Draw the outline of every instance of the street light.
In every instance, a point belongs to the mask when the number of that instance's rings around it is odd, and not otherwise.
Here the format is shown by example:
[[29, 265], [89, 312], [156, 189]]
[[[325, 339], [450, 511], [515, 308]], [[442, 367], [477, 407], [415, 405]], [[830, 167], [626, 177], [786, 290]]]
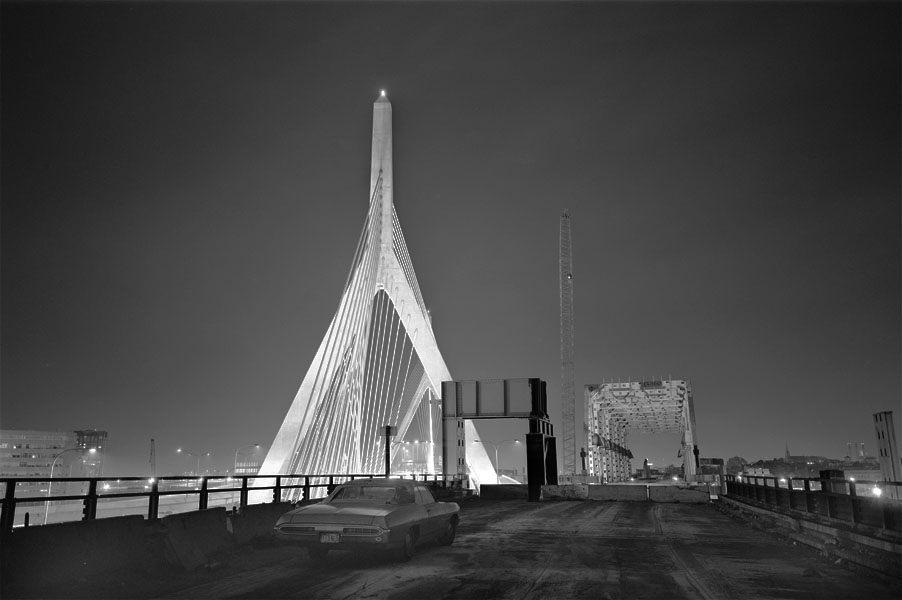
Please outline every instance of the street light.
[[498, 450], [499, 446], [505, 443], [513, 443], [518, 444], [521, 442], [518, 440], [503, 440], [499, 442], [495, 442], [483, 441], [477, 439], [472, 442], [477, 443], [489, 444], [493, 446], [495, 454], [496, 483], [500, 484], [500, 468], [498, 456]]
[[254, 444], [252, 445], [245, 446], [236, 450], [235, 454], [234, 463], [233, 475], [237, 475], [238, 465], [238, 458], [239, 454], [244, 450], [251, 448], [259, 449], [261, 447], [260, 444]]
[[[45, 509], [44, 524], [47, 524], [49, 513], [50, 498], [51, 494], [53, 479], [53, 472], [58, 459], [65, 454], [71, 452], [80, 452], [86, 449], [80, 448], [71, 448], [73, 449], [68, 449], [61, 452], [56, 455], [51, 465], [51, 469], [49, 477], [48, 491], [47, 494], [48, 499], [45, 503]], [[94, 453], [98, 450], [95, 448], [90, 448], [86, 450], [90, 453]]]
[[201, 458], [206, 456], [210, 456], [212, 453], [208, 452], [200, 454], [196, 454], [178, 447], [177, 453], [183, 453], [196, 458], [197, 463], [196, 470], [195, 474], [199, 476], [200, 474], [200, 462]]

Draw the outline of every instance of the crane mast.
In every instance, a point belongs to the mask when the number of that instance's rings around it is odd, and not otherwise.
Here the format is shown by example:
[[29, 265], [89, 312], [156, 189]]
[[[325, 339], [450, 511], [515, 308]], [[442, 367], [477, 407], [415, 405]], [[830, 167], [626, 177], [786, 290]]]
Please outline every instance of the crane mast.
[[575, 407], [573, 318], [573, 282], [570, 217], [569, 211], [565, 210], [560, 220], [560, 321], [561, 343], [561, 395], [563, 438], [563, 474], [576, 474], [575, 427]]

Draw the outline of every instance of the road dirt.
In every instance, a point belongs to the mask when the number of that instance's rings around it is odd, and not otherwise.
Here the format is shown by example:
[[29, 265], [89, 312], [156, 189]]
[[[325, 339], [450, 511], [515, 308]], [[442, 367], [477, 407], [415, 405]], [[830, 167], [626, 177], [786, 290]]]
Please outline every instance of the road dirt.
[[[453, 546], [421, 546], [411, 562], [396, 562], [389, 557], [333, 552], [323, 564], [311, 561], [303, 549], [273, 543], [245, 547], [226, 558], [214, 570], [93, 583], [89, 597], [208, 599], [212, 598], [383, 599], [399, 600], [482, 599], [664, 599], [675, 598], [732, 599], [789, 598], [797, 599], [860, 598], [900, 598], [902, 590], [895, 582], [845, 569], [819, 557], [815, 552], [731, 519], [710, 505], [580, 501], [540, 503], [470, 500], [462, 502], [461, 523]], [[79, 598], [75, 587], [63, 595]]]

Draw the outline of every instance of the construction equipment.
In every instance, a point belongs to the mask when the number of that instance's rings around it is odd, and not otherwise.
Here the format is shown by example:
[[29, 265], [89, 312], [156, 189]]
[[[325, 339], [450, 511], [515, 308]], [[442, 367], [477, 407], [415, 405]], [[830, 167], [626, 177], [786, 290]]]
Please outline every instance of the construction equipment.
[[573, 327], [573, 279], [570, 218], [569, 210], [565, 210], [560, 219], [560, 313], [561, 347], [561, 396], [563, 439], [563, 474], [576, 474], [574, 365], [573, 358], [574, 350]]

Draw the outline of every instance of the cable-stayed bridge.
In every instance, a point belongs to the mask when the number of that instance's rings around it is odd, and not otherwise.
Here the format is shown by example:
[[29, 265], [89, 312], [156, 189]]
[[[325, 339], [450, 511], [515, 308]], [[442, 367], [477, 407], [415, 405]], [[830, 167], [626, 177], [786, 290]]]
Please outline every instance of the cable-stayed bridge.
[[[393, 201], [392, 128], [392, 106], [383, 91], [373, 107], [372, 155], [369, 206], [339, 306], [262, 465], [260, 474], [381, 473], [387, 440], [383, 432], [386, 424], [397, 428], [395, 440], [415, 439], [421, 443], [423, 473], [441, 472], [440, 453], [436, 451], [436, 439], [440, 440], [442, 411], [439, 402], [441, 382], [452, 379], [435, 339], [430, 317], [421, 292]], [[473, 484], [478, 487], [481, 481], [495, 482], [496, 472], [470, 421], [466, 425], [468, 471]], [[392, 445], [389, 451], [392, 463], [399, 461], [400, 445]], [[285, 492], [292, 501], [298, 492]]]

